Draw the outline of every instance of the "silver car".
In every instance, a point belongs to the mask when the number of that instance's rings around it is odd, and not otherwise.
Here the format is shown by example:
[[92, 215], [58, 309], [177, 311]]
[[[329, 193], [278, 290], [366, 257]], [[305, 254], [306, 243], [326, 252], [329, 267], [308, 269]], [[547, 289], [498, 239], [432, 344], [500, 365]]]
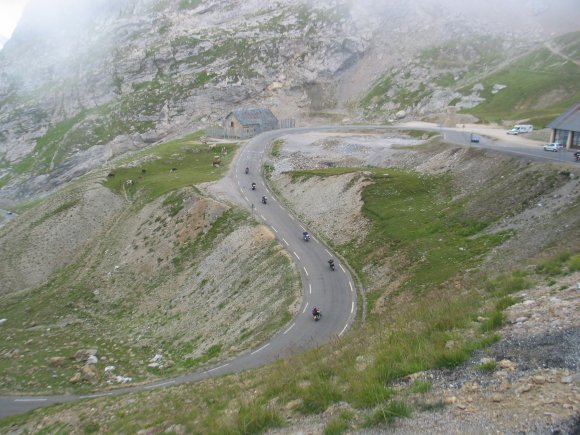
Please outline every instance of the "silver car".
[[546, 151], [550, 151], [557, 152], [563, 149], [563, 145], [559, 143], [551, 143], [543, 146], [543, 150]]

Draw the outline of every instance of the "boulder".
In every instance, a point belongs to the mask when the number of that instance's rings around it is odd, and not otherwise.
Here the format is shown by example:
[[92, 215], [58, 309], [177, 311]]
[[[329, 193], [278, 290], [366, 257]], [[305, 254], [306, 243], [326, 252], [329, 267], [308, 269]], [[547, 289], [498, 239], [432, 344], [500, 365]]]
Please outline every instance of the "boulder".
[[93, 383], [97, 383], [98, 379], [98, 375], [96, 369], [93, 365], [86, 365], [81, 368], [81, 372], [82, 380], [86, 382]]
[[50, 357], [48, 360], [49, 365], [53, 367], [59, 367], [65, 364], [66, 360], [66, 358], [64, 357]]
[[75, 354], [73, 358], [78, 362], [85, 362], [92, 356], [96, 356], [98, 352], [97, 349], [87, 349], [83, 350], [78, 350]]
[[82, 377], [81, 378], [81, 373], [76, 372], [69, 380], [69, 382], [75, 384], [81, 381]]

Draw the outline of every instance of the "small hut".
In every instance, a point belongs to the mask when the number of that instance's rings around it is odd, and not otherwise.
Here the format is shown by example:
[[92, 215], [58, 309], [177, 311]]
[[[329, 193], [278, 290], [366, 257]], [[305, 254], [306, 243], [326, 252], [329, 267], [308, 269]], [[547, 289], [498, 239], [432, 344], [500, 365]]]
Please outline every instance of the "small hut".
[[225, 118], [223, 127], [227, 132], [230, 137], [248, 138], [259, 134], [263, 132], [273, 130], [279, 128], [279, 121], [269, 109], [263, 108], [251, 108], [232, 111]]

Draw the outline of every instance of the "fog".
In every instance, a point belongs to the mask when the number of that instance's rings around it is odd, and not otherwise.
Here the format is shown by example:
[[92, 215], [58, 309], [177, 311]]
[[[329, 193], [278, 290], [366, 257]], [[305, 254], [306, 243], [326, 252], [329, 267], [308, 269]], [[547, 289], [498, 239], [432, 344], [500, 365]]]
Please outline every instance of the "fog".
[[[492, 28], [519, 29], [540, 25], [547, 35], [580, 30], [580, 1], [576, 0], [406, 0], [329, 0], [325, 1], [303, 0], [315, 7], [319, 5], [328, 6], [350, 2], [354, 18], [377, 20], [407, 15], [410, 10], [424, 19], [432, 18], [439, 20], [451, 17], [463, 16], [465, 20], [488, 22]], [[57, 34], [65, 32], [80, 30], [97, 21], [112, 16], [122, 10], [132, 10], [136, 7], [142, 8], [153, 5], [166, 5], [175, 9], [180, 0], [164, 2], [157, 0], [29, 0], [16, 33], [25, 33], [29, 35], [48, 32]], [[254, 0], [249, 2], [239, 2], [240, 5], [251, 3], [272, 6], [276, 4], [294, 4], [302, 1], [278, 0]], [[2, 10], [14, 6], [27, 0], [2, 0]], [[225, 9], [232, 1], [209, 0], [205, 3], [216, 3]], [[157, 6], [157, 11], [161, 10], [161, 6]]]

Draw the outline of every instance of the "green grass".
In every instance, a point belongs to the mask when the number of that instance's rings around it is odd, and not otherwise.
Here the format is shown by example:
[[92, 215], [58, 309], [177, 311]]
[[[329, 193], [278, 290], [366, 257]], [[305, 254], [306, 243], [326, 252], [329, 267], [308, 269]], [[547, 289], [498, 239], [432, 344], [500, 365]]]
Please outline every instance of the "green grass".
[[482, 363], [476, 366], [476, 369], [482, 372], [485, 372], [490, 373], [495, 371], [497, 367], [497, 365], [496, 361], [487, 361], [489, 362]]
[[541, 261], [536, 267], [536, 273], [546, 276], [551, 277], [563, 275], [580, 270], [580, 255], [578, 254], [573, 255], [572, 253], [565, 251], [551, 258]]
[[[162, 195], [175, 190], [202, 182], [217, 180], [223, 175], [234, 153], [235, 145], [227, 144], [222, 146], [226, 154], [221, 156], [222, 164], [218, 168], [212, 165], [213, 156], [220, 150], [212, 150], [196, 141], [204, 134], [199, 132], [177, 140], [169, 142], [139, 153], [126, 160], [125, 166], [132, 161], [139, 159], [146, 160], [142, 164], [132, 167], [119, 167], [110, 171], [115, 175], [108, 178], [104, 184], [113, 191], [120, 194], [126, 193], [132, 197], [137, 194], [144, 196], [150, 201]], [[133, 180], [133, 185], [127, 185], [128, 180]]]
[[369, 427], [380, 425], [392, 425], [397, 418], [409, 418], [412, 414], [412, 408], [404, 402], [397, 401], [393, 401], [385, 405], [380, 407], [369, 416], [364, 423], [364, 426]]
[[386, 77], [379, 80], [369, 91], [364, 97], [361, 101], [361, 107], [365, 108], [369, 106], [373, 103], [377, 104], [378, 106], [382, 106], [387, 100], [386, 94], [392, 86], [392, 77]]
[[[447, 176], [427, 176], [402, 170], [361, 168], [372, 173], [372, 183], [363, 190], [364, 214], [372, 223], [371, 234], [356, 244], [336, 246], [361, 276], [363, 282], [369, 283], [366, 266], [379, 266], [389, 262], [395, 275], [406, 274], [395, 296], [405, 296], [405, 302], [369, 315], [365, 324], [351, 330], [338, 340], [305, 353], [299, 352], [261, 369], [137, 396], [125, 401], [118, 398], [106, 398], [87, 404], [81, 403], [70, 405], [77, 413], [89, 406], [92, 414], [103, 415], [98, 424], [101, 432], [135, 432], [145, 427], [160, 433], [172, 424], [182, 424], [188, 433], [259, 433], [284, 425], [285, 415], [301, 416], [327, 412], [332, 406], [345, 402], [352, 408], [332, 418], [325, 428], [325, 433], [344, 433], [354, 426], [355, 416], [368, 415], [362, 424], [367, 427], [381, 427], [412, 414], [413, 408], [404, 401], [407, 393], [427, 393], [432, 387], [429, 382], [417, 381], [402, 392], [393, 386], [394, 382], [409, 374], [434, 368], [452, 368], [464, 363], [475, 351], [499, 340], [497, 330], [503, 323], [505, 309], [518, 300], [511, 294], [530, 287], [533, 283], [531, 275], [514, 271], [487, 280], [476, 271], [483, 259], [505, 236], [483, 236], [479, 233], [494, 221], [466, 217], [465, 206], [479, 198], [454, 199], [453, 181]], [[210, 250], [214, 241], [227, 234], [242, 216], [230, 212], [223, 215], [206, 235], [189, 244], [181, 254], [180, 264], [191, 262], [202, 253]], [[539, 264], [555, 263], [563, 274], [580, 266], [580, 256], [576, 253], [564, 253]], [[328, 170], [302, 171], [291, 174], [295, 181], [310, 177], [327, 177], [362, 170], [357, 168], [333, 168]], [[21, 424], [31, 416], [0, 422], [0, 428]], [[415, 405], [420, 410], [438, 410], [444, 405], [437, 403]], [[168, 196], [167, 210], [179, 205], [179, 198]], [[223, 349], [209, 348], [206, 356], [221, 354]], [[478, 328], [473, 320], [480, 316], [487, 317]], [[90, 293], [81, 293], [79, 297], [91, 304]], [[384, 295], [378, 291], [368, 297], [375, 300]], [[63, 432], [75, 423], [63, 423]], [[491, 372], [492, 366], [477, 367]], [[457, 344], [451, 348], [446, 345], [451, 340]], [[511, 202], [507, 207], [518, 207]]]
[[420, 380], [415, 380], [409, 389], [410, 393], [426, 393], [432, 390], [432, 386], [431, 382], [424, 381]]
[[[450, 179], [444, 176], [427, 176], [405, 171], [372, 169], [372, 184], [365, 188], [362, 195], [364, 203], [363, 214], [373, 223], [368, 243], [360, 247], [356, 241], [337, 248], [361, 275], [365, 265], [381, 263], [390, 258], [395, 268], [409, 276], [401, 290], [421, 291], [429, 286], [441, 284], [462, 270], [477, 265], [485, 253], [504, 239], [505, 235], [480, 235], [479, 231], [487, 226], [486, 222], [473, 221], [462, 214], [462, 201], [451, 202], [453, 191], [450, 187]], [[312, 171], [313, 174], [333, 175], [348, 172], [343, 168], [333, 168], [332, 170]], [[297, 172], [296, 177], [306, 176], [305, 172]], [[377, 250], [383, 253], [377, 256]]]
[[495, 297], [503, 297], [508, 295], [528, 288], [532, 285], [532, 281], [528, 278], [527, 274], [519, 271], [515, 271], [508, 275], [503, 275], [487, 281], [486, 286], [487, 291], [491, 292]]
[[284, 141], [281, 139], [277, 139], [272, 143], [271, 154], [274, 157], [279, 157], [280, 153], [280, 151], [282, 148], [284, 144]]
[[189, 9], [193, 9], [200, 5], [202, 2], [202, 0], [180, 0], [179, 3], [179, 8], [183, 10]]
[[350, 422], [353, 417], [353, 413], [348, 411], [344, 410], [326, 424], [323, 434], [326, 435], [339, 435], [344, 433], [348, 430], [350, 426]]
[[[485, 90], [482, 95], [486, 100], [473, 108], [462, 111], [476, 116], [485, 121], [494, 122], [505, 120], [530, 119], [536, 128], [543, 128], [547, 123], [555, 118], [580, 98], [580, 66], [564, 59], [554, 54], [545, 48], [540, 48], [498, 72], [489, 76], [482, 80]], [[497, 82], [508, 86], [496, 94], [491, 93], [492, 88]], [[469, 94], [472, 89], [468, 87], [460, 91], [465, 95]], [[561, 96], [555, 99], [550, 99], [549, 95], [557, 93]]]

